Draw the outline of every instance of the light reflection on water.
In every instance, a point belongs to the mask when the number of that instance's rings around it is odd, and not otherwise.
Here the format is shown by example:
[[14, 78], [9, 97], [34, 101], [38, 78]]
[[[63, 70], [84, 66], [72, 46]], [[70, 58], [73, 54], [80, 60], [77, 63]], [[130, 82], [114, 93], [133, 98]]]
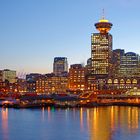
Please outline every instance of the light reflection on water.
[[3, 136], [4, 140], [8, 140], [8, 108], [2, 108], [1, 111], [2, 124], [2, 128]]
[[[130, 140], [129, 135], [132, 135], [138, 132], [139, 124], [139, 109], [136, 107], [115, 107], [111, 106], [113, 107], [103, 107], [95, 108], [90, 111], [90, 119], [89, 124], [90, 128], [89, 132], [90, 138], [92, 140], [111, 140], [116, 139], [118, 140], [117, 136], [120, 137], [122, 138], [120, 139], [126, 139]], [[140, 136], [139, 134], [139, 138], [140, 140]], [[119, 135], [116, 134], [118, 133]], [[122, 137], [121, 135], [122, 133]]]
[[72, 140], [70, 139], [77, 140], [129, 140], [133, 139], [138, 140], [140, 139], [139, 118], [140, 113], [140, 109], [136, 107], [122, 107], [112, 106], [110, 107], [100, 107], [90, 108], [56, 109], [51, 107], [39, 109], [17, 109], [0, 108], [0, 140], [16, 140], [20, 139], [21, 140], [30, 139], [39, 140], [37, 139], [46, 140], [54, 140], [58, 139], [63, 140]]

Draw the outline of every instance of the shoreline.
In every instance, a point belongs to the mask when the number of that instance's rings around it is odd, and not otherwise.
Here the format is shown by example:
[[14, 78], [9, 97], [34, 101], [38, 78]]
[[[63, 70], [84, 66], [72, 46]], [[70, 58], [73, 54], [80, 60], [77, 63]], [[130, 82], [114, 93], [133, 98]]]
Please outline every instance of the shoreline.
[[91, 103], [82, 105], [84, 104], [78, 104], [74, 106], [69, 105], [65, 105], [51, 104], [43, 104], [45, 103], [41, 104], [29, 104], [23, 105], [19, 104], [9, 105], [10, 104], [6, 105], [0, 105], [1, 108], [8, 108], [23, 109], [27, 109], [38, 108], [47, 107], [62, 108], [62, 109], [65, 108], [79, 108], [84, 107], [89, 108], [100, 107], [115, 106], [123, 106], [136, 107], [140, 107], [140, 103], [130, 103], [122, 102], [114, 103], [116, 102], [112, 103], [96, 103], [95, 102]]

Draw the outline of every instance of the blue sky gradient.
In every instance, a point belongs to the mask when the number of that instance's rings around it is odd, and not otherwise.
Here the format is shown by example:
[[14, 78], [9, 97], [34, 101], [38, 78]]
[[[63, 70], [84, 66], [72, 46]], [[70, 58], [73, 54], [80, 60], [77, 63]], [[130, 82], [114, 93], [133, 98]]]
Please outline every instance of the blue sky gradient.
[[69, 64], [80, 63], [85, 63], [90, 56], [90, 51], [91, 33], [97, 32], [94, 26], [94, 23], [98, 22], [102, 15], [102, 9], [105, 8], [105, 16], [109, 21], [113, 23], [113, 27], [110, 32], [113, 36], [113, 49], [120, 48], [127, 50], [125, 52], [132, 51], [140, 54], [140, 37], [139, 33], [140, 17], [139, 15], [140, 11], [139, 4], [140, 6], [140, 1], [138, 0], [73, 0], [0, 0], [0, 69], [4, 69], [6, 68], [16, 70], [19, 72], [27, 72], [25, 73], [34, 72], [46, 73], [52, 71], [53, 63], [53, 58], [59, 56], [64, 56], [68, 58]]

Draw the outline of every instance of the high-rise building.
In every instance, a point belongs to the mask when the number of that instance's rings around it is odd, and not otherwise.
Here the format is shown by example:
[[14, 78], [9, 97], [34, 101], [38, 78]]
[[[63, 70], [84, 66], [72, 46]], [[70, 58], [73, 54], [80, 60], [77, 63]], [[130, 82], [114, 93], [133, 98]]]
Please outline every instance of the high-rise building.
[[[107, 89], [116, 90], [120, 90], [123, 94], [123, 90], [134, 89], [136, 89], [140, 87], [139, 84], [140, 80], [140, 62], [139, 55], [133, 52], [131, 52], [125, 53], [124, 50], [120, 49], [115, 49], [117, 50], [113, 50], [113, 54], [112, 61], [113, 63], [111, 73], [112, 71], [112, 75], [109, 76], [106, 80], [106, 85]], [[119, 91], [116, 92], [119, 93]]]
[[86, 90], [91, 91], [91, 92], [100, 89], [104, 89], [105, 85], [105, 78], [107, 78], [111, 72], [112, 60], [112, 36], [109, 32], [109, 31], [113, 25], [112, 23], [111, 23], [103, 17], [99, 22], [95, 23], [95, 26], [99, 33], [93, 33], [91, 36], [91, 67], [87, 73], [86, 74]]
[[57, 76], [61, 76], [64, 72], [68, 72], [68, 65], [67, 58], [65, 57], [56, 57], [54, 58], [53, 69], [53, 73]]
[[108, 76], [110, 68], [111, 63], [112, 51], [112, 35], [108, 32], [111, 28], [112, 27], [112, 23], [111, 23], [103, 17], [98, 23], [95, 23], [95, 26], [99, 33], [93, 33], [91, 36], [91, 53], [92, 69], [92, 74], [96, 76], [97, 77], [104, 77]]
[[121, 57], [120, 66], [119, 72], [119, 76], [124, 77], [140, 77], [140, 69], [139, 64], [140, 62], [139, 55], [133, 52], [128, 52], [126, 53]]
[[119, 72], [121, 61], [122, 56], [124, 56], [124, 52], [125, 53], [123, 49], [116, 49], [114, 50], [113, 51], [112, 60], [112, 64], [110, 76], [114, 77], [118, 77], [119, 76]]

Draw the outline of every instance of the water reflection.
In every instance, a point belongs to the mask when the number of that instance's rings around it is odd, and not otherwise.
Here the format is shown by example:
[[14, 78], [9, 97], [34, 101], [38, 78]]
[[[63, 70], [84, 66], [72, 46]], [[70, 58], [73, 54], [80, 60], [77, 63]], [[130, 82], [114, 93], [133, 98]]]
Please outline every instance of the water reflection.
[[83, 115], [83, 108], [80, 108], [80, 125], [82, 132], [84, 130], [84, 126]]
[[87, 109], [87, 128], [89, 131], [89, 123], [88, 123], [90, 119], [90, 111], [91, 110]]
[[[113, 106], [111, 107], [107, 107], [87, 108], [83, 108], [61, 109], [56, 109], [52, 107], [44, 108], [41, 110], [33, 110], [33, 111], [26, 109], [24, 111], [24, 114], [20, 113], [24, 110], [15, 110], [6, 108], [1, 108], [0, 115], [0, 140], [15, 140], [18, 135], [20, 140], [25, 140], [30, 136], [30, 139], [39, 139], [44, 140], [49, 139], [47, 140], [56, 139], [62, 139], [71, 140], [71, 139], [82, 140], [130, 140], [132, 139], [139, 140], [140, 134], [139, 121], [140, 109], [136, 107], [121, 107]], [[35, 135], [27, 135], [31, 133], [35, 131]], [[17, 130], [21, 130], [17, 135]]]
[[49, 106], [47, 110], [48, 112], [48, 120], [50, 123], [51, 117], [51, 108]]
[[[41, 111], [42, 109], [42, 121], [45, 121], [47, 117], [48, 122], [52, 121], [51, 120], [51, 107], [47, 107], [47, 108], [42, 107]], [[53, 108], [52, 111], [54, 111]], [[47, 112], [47, 116], [46, 114]]]
[[[139, 119], [138, 121], [139, 115], [138, 108], [136, 107], [117, 107], [113, 106], [111, 107], [102, 107], [90, 109], [90, 112], [88, 108], [87, 111], [87, 127], [89, 127], [89, 132], [90, 140], [113, 140], [115, 135], [116, 132], [117, 134], [117, 131], [123, 131], [124, 134], [130, 134], [134, 133], [138, 130], [139, 124]], [[80, 123], [82, 123], [82, 128], [83, 130], [82, 111], [80, 111]]]
[[43, 106], [42, 108], [42, 121], [44, 121], [45, 115], [44, 114], [44, 110], [45, 110]]
[[2, 120], [2, 124], [3, 138], [4, 140], [8, 140], [8, 108], [2, 108], [1, 111]]
[[138, 120], [139, 114], [138, 113], [138, 109], [134, 108], [129, 108], [128, 113], [128, 122], [129, 126], [128, 124], [129, 129], [131, 129], [133, 131], [137, 129], [138, 129]]

